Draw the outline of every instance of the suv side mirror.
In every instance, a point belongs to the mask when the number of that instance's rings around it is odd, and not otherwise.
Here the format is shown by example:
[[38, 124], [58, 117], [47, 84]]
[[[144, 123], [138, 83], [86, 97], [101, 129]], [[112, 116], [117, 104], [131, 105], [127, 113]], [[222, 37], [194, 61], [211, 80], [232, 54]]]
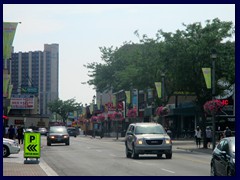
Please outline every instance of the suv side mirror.
[[134, 134], [130, 131], [127, 131], [127, 135], [132, 135]]

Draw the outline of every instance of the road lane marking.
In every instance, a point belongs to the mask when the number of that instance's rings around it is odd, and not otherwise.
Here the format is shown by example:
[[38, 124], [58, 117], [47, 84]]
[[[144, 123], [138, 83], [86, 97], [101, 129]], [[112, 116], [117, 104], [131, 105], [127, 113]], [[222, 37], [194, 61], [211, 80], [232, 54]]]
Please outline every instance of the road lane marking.
[[112, 154], [109, 155], [115, 157], [117, 156], [113, 154]]
[[102, 152], [102, 150], [95, 150], [98, 152]]
[[49, 166], [48, 165], [42, 158], [39, 164], [43, 171], [49, 176], [58, 176], [58, 174]]
[[160, 169], [167, 172], [172, 173], [174, 174], [175, 172], [165, 169]]

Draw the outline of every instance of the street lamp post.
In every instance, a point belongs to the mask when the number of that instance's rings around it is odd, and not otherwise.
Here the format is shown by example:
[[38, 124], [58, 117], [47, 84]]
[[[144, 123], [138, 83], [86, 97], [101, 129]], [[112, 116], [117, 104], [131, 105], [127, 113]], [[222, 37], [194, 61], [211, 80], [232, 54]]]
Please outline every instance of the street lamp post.
[[163, 105], [165, 105], [165, 84], [164, 86], [165, 82], [165, 73], [163, 73], [161, 74], [162, 80], [162, 97]]
[[[93, 106], [93, 108], [92, 117], [95, 113], [95, 101], [96, 97], [94, 94], [92, 102]], [[95, 139], [95, 124], [97, 123], [93, 122], [93, 136]]]
[[[217, 57], [217, 54], [215, 49], [213, 49], [211, 53], [212, 65], [212, 74], [211, 72], [212, 76], [212, 100], [214, 100], [215, 92], [215, 61]], [[215, 135], [216, 130], [215, 125], [215, 113], [213, 113], [212, 118], [213, 136], [212, 134], [212, 149], [214, 150], [216, 142]]]
[[[164, 71], [161, 75], [162, 79], [162, 106], [165, 106], [165, 75]], [[165, 120], [163, 116], [162, 115], [161, 120], [163, 122], [161, 122], [164, 127], [165, 125]]]

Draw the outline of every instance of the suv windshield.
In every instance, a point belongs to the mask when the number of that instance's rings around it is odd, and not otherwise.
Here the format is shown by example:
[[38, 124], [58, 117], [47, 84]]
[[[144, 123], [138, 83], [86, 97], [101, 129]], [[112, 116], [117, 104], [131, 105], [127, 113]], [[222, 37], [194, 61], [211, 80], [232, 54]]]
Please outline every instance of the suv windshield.
[[147, 126], [137, 126], [135, 132], [135, 134], [163, 134], [165, 133], [164, 129], [160, 126], [149, 126], [145, 125]]
[[65, 127], [61, 127], [55, 126], [57, 127], [50, 127], [50, 133], [67, 133], [67, 131]]

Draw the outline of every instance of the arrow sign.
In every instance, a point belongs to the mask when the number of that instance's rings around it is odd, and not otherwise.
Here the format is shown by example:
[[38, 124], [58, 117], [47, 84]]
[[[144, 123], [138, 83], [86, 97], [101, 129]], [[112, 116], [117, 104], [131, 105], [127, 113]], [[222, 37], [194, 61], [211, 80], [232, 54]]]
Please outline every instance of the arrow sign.
[[37, 145], [33, 145], [29, 144], [31, 145], [27, 146], [27, 149], [30, 151], [38, 151], [35, 149]]

